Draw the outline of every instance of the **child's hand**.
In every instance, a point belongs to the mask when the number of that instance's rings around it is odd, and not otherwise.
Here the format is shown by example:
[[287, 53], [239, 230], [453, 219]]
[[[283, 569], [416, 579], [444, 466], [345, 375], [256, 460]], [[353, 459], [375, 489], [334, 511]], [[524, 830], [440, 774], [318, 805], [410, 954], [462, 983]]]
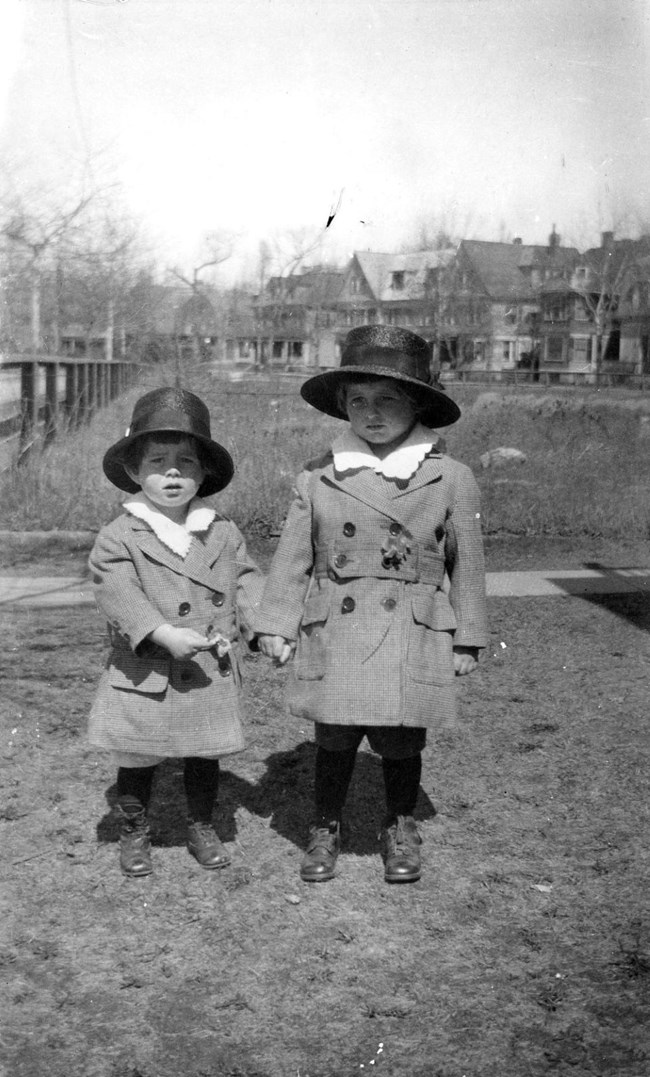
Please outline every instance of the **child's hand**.
[[155, 643], [164, 648], [176, 659], [192, 658], [201, 651], [210, 649], [213, 645], [207, 638], [191, 628], [178, 628], [168, 624], [164, 624], [151, 633], [150, 637]]
[[261, 652], [266, 656], [274, 660], [275, 664], [281, 666], [285, 664], [291, 656], [295, 648], [295, 642], [287, 640], [282, 636], [277, 635], [260, 635], [258, 638], [258, 645]]
[[478, 648], [457, 646], [453, 648], [454, 671], [457, 676], [462, 676], [470, 673], [477, 668], [478, 662]]

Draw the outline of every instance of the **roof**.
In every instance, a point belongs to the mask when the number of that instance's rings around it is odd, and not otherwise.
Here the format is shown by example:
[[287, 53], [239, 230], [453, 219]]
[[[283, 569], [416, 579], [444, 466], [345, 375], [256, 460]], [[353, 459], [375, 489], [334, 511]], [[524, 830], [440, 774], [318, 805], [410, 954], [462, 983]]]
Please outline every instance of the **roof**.
[[343, 285], [345, 270], [334, 267], [311, 267], [285, 277], [277, 276], [269, 278], [262, 301], [276, 297], [281, 300], [283, 304], [310, 307], [324, 306], [336, 302]]
[[534, 300], [538, 288], [532, 281], [532, 270], [537, 269], [548, 270], [560, 277], [562, 272], [573, 267], [579, 256], [577, 249], [558, 246], [528, 245], [520, 243], [507, 243], [473, 240], [462, 240], [458, 251], [469, 263], [479, 283], [492, 299], [517, 300]]
[[[422, 251], [406, 253], [390, 253], [363, 251], [355, 251], [353, 257], [358, 264], [375, 299], [381, 302], [400, 301], [423, 298], [428, 275], [431, 271], [448, 264], [456, 253], [452, 250]], [[394, 288], [394, 273], [403, 273], [403, 288]]]

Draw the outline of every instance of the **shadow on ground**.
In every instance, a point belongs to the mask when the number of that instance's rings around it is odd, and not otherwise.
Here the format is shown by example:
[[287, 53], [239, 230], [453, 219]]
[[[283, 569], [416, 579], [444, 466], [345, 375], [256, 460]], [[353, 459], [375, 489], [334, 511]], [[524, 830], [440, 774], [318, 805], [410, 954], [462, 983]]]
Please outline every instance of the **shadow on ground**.
[[[266, 761], [266, 773], [255, 783], [222, 768], [218, 807], [215, 815], [216, 827], [223, 842], [235, 841], [237, 835], [236, 809], [243, 808], [250, 813], [270, 821], [270, 828], [299, 848], [303, 848], [312, 811], [312, 797], [315, 748], [313, 742], [302, 742], [290, 750], [270, 754]], [[384, 808], [383, 776], [380, 757], [360, 749], [346, 808], [346, 851], [359, 855], [376, 855], [378, 834]], [[153, 844], [164, 847], [184, 846], [186, 841], [185, 807], [182, 760], [172, 759], [160, 763], [155, 777], [150, 811]], [[116, 842], [118, 835], [112, 811], [118, 793], [114, 784], [105, 791], [109, 809], [96, 826], [99, 842]], [[416, 810], [416, 820], [433, 819], [436, 809], [421, 787]]]
[[[568, 594], [608, 610], [631, 623], [642, 631], [650, 631], [650, 590], [612, 592], [588, 591], [583, 589], [584, 581], [577, 578], [573, 580], [569, 577], [560, 578], [549, 575], [549, 579]], [[583, 568], [600, 572], [604, 580], [619, 579], [624, 583], [633, 586], [641, 585], [626, 573], [632, 569], [612, 567], [597, 561], [584, 561]]]

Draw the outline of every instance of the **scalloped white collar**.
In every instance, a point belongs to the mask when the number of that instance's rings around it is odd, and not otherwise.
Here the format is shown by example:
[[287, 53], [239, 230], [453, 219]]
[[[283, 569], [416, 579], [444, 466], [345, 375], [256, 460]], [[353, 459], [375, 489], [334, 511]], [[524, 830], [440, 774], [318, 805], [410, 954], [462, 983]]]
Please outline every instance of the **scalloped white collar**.
[[216, 513], [214, 509], [204, 504], [200, 498], [194, 498], [190, 503], [184, 524], [179, 524], [155, 509], [140, 491], [123, 504], [123, 508], [130, 514], [146, 522], [154, 532], [159, 540], [173, 552], [184, 558], [189, 551], [193, 534], [207, 531], [215, 519]]
[[369, 444], [362, 439], [349, 428], [332, 443], [335, 470], [340, 473], [367, 467], [389, 479], [408, 479], [416, 472], [424, 459], [438, 440], [438, 435], [418, 422], [405, 441], [396, 449], [382, 460], [376, 456]]

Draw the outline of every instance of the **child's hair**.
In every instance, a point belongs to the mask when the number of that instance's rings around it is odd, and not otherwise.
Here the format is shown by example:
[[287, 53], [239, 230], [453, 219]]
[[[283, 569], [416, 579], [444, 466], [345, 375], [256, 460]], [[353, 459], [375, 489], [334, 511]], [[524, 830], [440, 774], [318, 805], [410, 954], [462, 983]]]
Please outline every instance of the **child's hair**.
[[167, 444], [177, 444], [184, 439], [191, 442], [196, 450], [199, 462], [207, 474], [212, 474], [212, 465], [208, 455], [200, 441], [192, 435], [177, 431], [160, 431], [162, 432], [144, 434], [135, 438], [131, 444], [125, 449], [122, 459], [124, 465], [132, 471], [137, 471], [142, 463], [147, 446], [154, 440]]
[[[346, 403], [348, 387], [352, 384], [362, 384], [376, 382], [384, 379], [385, 375], [378, 375], [371, 373], [360, 372], [354, 374], [350, 374], [342, 378], [336, 390], [336, 403], [342, 412], [346, 413]], [[393, 384], [394, 390], [409, 400], [413, 406], [417, 416], [424, 411], [421, 396], [416, 386], [412, 387], [396, 379], [388, 378]]]

